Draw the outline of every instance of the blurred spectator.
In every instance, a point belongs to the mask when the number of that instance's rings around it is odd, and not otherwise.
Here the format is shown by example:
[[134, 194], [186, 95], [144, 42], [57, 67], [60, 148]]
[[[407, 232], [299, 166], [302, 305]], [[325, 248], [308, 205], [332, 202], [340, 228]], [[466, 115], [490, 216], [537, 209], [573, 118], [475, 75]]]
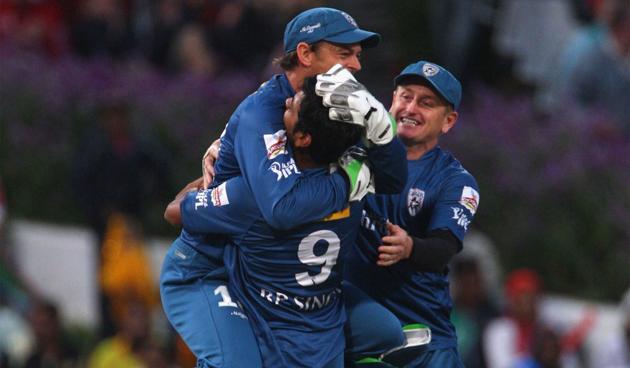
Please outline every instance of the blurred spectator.
[[581, 28], [567, 44], [560, 58], [552, 87], [552, 106], [562, 106], [566, 102], [577, 102], [576, 106], [588, 109], [600, 108], [610, 113], [621, 125], [621, 129], [630, 134], [630, 92], [630, 2], [626, 0], [604, 0], [600, 7], [596, 8], [597, 21]]
[[617, 329], [609, 332], [609, 338], [601, 343], [592, 364], [599, 368], [625, 368], [630, 367], [630, 289], [628, 289], [623, 296], [619, 306], [621, 314], [621, 326]]
[[497, 73], [497, 69], [487, 65], [493, 63], [491, 59], [492, 50], [489, 43], [489, 39], [496, 14], [496, 0], [443, 0], [430, 2], [430, 18], [432, 45], [436, 58], [464, 83], [476, 72], [480, 72], [479, 68], [486, 68], [493, 69], [492, 73]]
[[29, 315], [29, 320], [31, 328], [35, 338], [35, 348], [30, 355], [23, 367], [28, 368], [65, 367], [79, 367], [79, 357], [78, 350], [71, 346], [63, 332], [60, 318], [57, 307], [52, 302], [41, 300], [36, 300], [32, 306]]
[[284, 20], [279, 15], [279, 7], [263, 1], [249, 1], [239, 0], [225, 3], [218, 14], [212, 30], [212, 38], [214, 46], [223, 59], [224, 65], [235, 68], [247, 68], [255, 70], [264, 67], [284, 27]]
[[149, 60], [154, 64], [166, 70], [171, 69], [174, 67], [171, 55], [174, 54], [173, 48], [177, 34], [184, 24], [183, 9], [180, 0], [160, 0], [155, 4], [153, 20], [153, 26], [149, 50]]
[[21, 366], [25, 361], [34, 344], [33, 337], [27, 322], [16, 310], [7, 305], [1, 291], [0, 292], [0, 367], [6, 367]]
[[95, 348], [90, 355], [88, 365], [89, 368], [133, 368], [148, 367], [148, 365], [144, 364], [142, 355], [149, 344], [149, 325], [148, 310], [144, 307], [142, 303], [135, 303], [130, 300], [123, 314], [123, 318], [117, 326], [117, 331], [115, 335], [100, 342]]
[[[140, 139], [132, 130], [129, 108], [124, 102], [115, 101], [106, 105], [102, 111], [102, 132], [92, 132], [90, 137], [83, 142], [86, 146], [77, 157], [75, 184], [78, 198], [96, 235], [99, 248], [97, 255], [101, 255], [106, 226], [112, 214], [121, 213], [142, 223], [149, 200], [163, 194], [171, 192], [170, 173], [165, 156], [161, 155], [154, 145], [145, 140]], [[108, 299], [101, 289], [100, 294], [102, 336], [110, 336], [113, 332], [113, 323]], [[96, 264], [103, 266], [103, 260], [99, 259]]]
[[98, 56], [112, 57], [116, 58], [125, 56], [131, 48], [133, 44], [133, 40], [132, 31], [130, 25], [129, 15], [121, 0], [88, 0], [79, 3], [79, 15], [71, 29], [71, 37], [75, 50], [81, 55], [87, 57]]
[[538, 316], [538, 302], [541, 286], [538, 275], [534, 271], [527, 269], [519, 269], [510, 273], [507, 277], [505, 284], [506, 305], [504, 315], [491, 321], [485, 330], [483, 338], [484, 342], [483, 349], [488, 368], [513, 368], [518, 360], [529, 355], [531, 351], [534, 331], [540, 324]]
[[561, 359], [561, 341], [560, 337], [553, 329], [546, 327], [541, 327], [534, 332], [532, 345], [531, 354], [517, 361], [514, 367], [517, 368], [559, 368], [563, 367]]
[[565, 44], [577, 26], [571, 0], [548, 0], [542, 1], [520, 0], [501, 0], [499, 4], [494, 35], [494, 46], [499, 54], [513, 60], [513, 74], [522, 82], [532, 86], [537, 86], [552, 77], [553, 69], [557, 62], [561, 46]]
[[101, 287], [109, 302], [110, 311], [115, 323], [119, 324], [123, 322], [125, 312], [130, 306], [126, 304], [131, 301], [142, 305], [145, 309], [150, 310], [157, 305], [158, 299], [156, 286], [157, 282], [153, 280], [148, 257], [144, 250], [145, 246], [139, 224], [135, 223], [133, 219], [114, 212], [110, 217], [102, 246], [100, 277]]
[[487, 324], [499, 314], [498, 309], [488, 294], [477, 258], [468, 257], [464, 258], [455, 258], [452, 267], [454, 309], [451, 318], [456, 328], [458, 340], [458, 349], [467, 368], [480, 368], [486, 366], [483, 353], [483, 332]]
[[4, 42], [11, 42], [24, 49], [41, 52], [51, 56], [56, 56], [63, 52], [67, 49], [67, 33], [63, 17], [63, 12], [59, 0], [1, 0], [0, 5], [0, 44]]
[[217, 67], [215, 55], [209, 45], [206, 36], [202, 27], [195, 24], [191, 24], [183, 27], [177, 36], [174, 47], [174, 57], [176, 66], [179, 71], [190, 73], [200, 77], [207, 76], [212, 76], [215, 72]]

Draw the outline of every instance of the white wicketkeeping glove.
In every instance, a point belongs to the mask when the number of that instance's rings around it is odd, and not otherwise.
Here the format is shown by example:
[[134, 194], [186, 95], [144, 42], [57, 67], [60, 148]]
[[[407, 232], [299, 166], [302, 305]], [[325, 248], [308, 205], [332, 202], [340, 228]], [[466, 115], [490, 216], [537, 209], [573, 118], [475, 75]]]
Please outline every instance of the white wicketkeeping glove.
[[348, 70], [337, 64], [326, 73], [317, 76], [316, 93], [323, 98], [323, 104], [329, 108], [329, 117], [333, 120], [357, 124], [365, 127], [367, 140], [379, 146], [390, 142], [396, 133], [396, 123], [384, 106], [370, 94], [362, 84], [358, 82]]
[[339, 167], [345, 172], [349, 179], [350, 183], [349, 201], [360, 201], [366, 194], [375, 192], [374, 187], [372, 174], [367, 162], [367, 154], [365, 150], [356, 146], [352, 146], [345, 151], [339, 159]]

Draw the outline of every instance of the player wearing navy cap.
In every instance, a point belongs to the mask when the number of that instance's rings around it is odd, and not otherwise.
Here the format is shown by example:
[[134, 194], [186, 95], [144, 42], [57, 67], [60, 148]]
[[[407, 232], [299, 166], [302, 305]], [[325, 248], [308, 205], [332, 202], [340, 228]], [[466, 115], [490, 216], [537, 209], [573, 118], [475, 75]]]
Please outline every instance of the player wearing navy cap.
[[[457, 159], [438, 145], [439, 138], [456, 125], [461, 97], [461, 84], [450, 72], [438, 65], [423, 60], [408, 66], [395, 78], [395, 89], [390, 110], [398, 125], [397, 133], [406, 147], [409, 177], [405, 188], [400, 195], [380, 195], [368, 196], [366, 202], [366, 214], [354, 254], [347, 259], [345, 277], [397, 315], [403, 325], [418, 323], [429, 327], [433, 338], [406, 367], [463, 367], [457, 351], [457, 341], [454, 327], [450, 321], [452, 304], [447, 276], [447, 265], [452, 256], [461, 250], [463, 239], [477, 210], [479, 201], [478, 186], [472, 175], [464, 169]], [[325, 91], [340, 91], [324, 101], [330, 106], [346, 106], [348, 101], [364, 99], [360, 92], [353, 92], [353, 83], [344, 83], [326, 76], [318, 77], [320, 83], [329, 83]]]
[[[363, 48], [375, 46], [380, 38], [377, 34], [359, 29], [355, 21], [346, 13], [330, 8], [315, 8], [297, 15], [287, 27], [285, 34], [285, 54], [277, 61], [285, 73], [274, 76], [240, 104], [229, 120], [221, 139], [220, 154], [213, 169], [211, 155], [204, 156], [204, 186], [208, 185], [214, 173], [214, 187], [239, 174], [250, 190], [262, 217], [269, 226], [282, 230], [317, 221], [348, 206], [348, 201], [357, 201], [368, 193], [371, 175], [365, 164], [355, 161], [341, 162], [341, 169], [329, 175], [305, 175], [297, 166], [291, 150], [286, 148], [286, 136], [282, 120], [286, 99], [301, 90], [304, 78], [328, 71], [336, 62], [353, 72], [361, 69], [359, 58]], [[220, 236], [206, 237], [183, 230], [180, 238], [186, 241], [187, 247], [185, 253], [174, 244], [163, 266], [161, 289], [163, 304], [169, 320], [203, 364], [228, 364], [220, 357], [243, 358], [217, 335], [217, 329], [229, 329], [232, 322], [240, 318], [239, 313], [205, 316], [200, 314], [204, 308], [194, 303], [222, 303], [217, 298], [227, 292], [227, 276], [223, 261], [223, 240]], [[368, 151], [368, 160], [374, 168], [373, 182], [377, 192], [388, 193], [400, 192], [408, 175], [403, 160], [404, 148], [395, 135], [394, 126], [388, 116], [378, 120], [363, 120], [358, 123], [369, 132], [380, 132], [378, 137], [368, 134], [368, 139], [374, 144]], [[388, 341], [386, 335], [378, 335], [372, 351], [388, 349], [400, 342], [396, 339]], [[176, 271], [182, 262], [187, 268], [185, 275]], [[374, 100], [378, 110], [382, 112], [382, 105]], [[214, 325], [205, 323], [209, 318], [214, 320]]]
[[[212, 363], [222, 362], [226, 366], [258, 366], [259, 362], [252, 352], [252, 336], [245, 319], [236, 302], [241, 302], [258, 338], [263, 365], [270, 367], [343, 367], [345, 317], [342, 298], [341, 273], [341, 262], [352, 248], [359, 226], [363, 206], [356, 200], [348, 208], [324, 219], [286, 231], [275, 230], [265, 221], [254, 199], [253, 192], [240, 175], [229, 180], [211, 190], [183, 192], [170, 204], [166, 212], [166, 217], [178, 223], [180, 216], [185, 231], [195, 234], [213, 233], [229, 235], [232, 245], [225, 249], [231, 287], [229, 291], [218, 286], [210, 303], [194, 300], [200, 305], [191, 307], [200, 311], [202, 317], [217, 325], [215, 329], [224, 351], [223, 356], [216, 357]], [[305, 82], [305, 89], [287, 100], [284, 118], [288, 140], [285, 148], [293, 150], [297, 168], [305, 175], [312, 176], [328, 175], [328, 164], [336, 161], [343, 151], [359, 140], [363, 129], [356, 125], [330, 120], [327, 109], [314, 91], [314, 77]], [[204, 243], [191, 243], [180, 237], [169, 254], [174, 260], [169, 265], [179, 264], [180, 273], [187, 274], [191, 247], [205, 247]], [[230, 319], [216, 317], [226, 313], [240, 317], [228, 326], [223, 321]], [[225, 355], [238, 347], [239, 354]]]

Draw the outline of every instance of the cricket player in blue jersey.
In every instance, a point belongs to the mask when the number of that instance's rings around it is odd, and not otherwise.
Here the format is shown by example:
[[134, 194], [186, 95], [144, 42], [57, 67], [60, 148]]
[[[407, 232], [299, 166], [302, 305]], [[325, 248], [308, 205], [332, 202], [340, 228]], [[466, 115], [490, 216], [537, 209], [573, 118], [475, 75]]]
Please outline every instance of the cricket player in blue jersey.
[[[318, 176], [303, 175], [297, 168], [290, 151], [284, 149], [286, 138], [283, 132], [282, 118], [285, 100], [301, 89], [304, 78], [328, 71], [337, 63], [354, 73], [362, 68], [359, 59], [363, 49], [376, 46], [380, 38], [378, 34], [362, 30], [351, 16], [344, 12], [330, 8], [314, 8], [301, 13], [288, 23], [284, 36], [284, 54], [277, 62], [285, 72], [274, 76], [241, 103], [229, 120], [220, 141], [220, 152], [214, 168], [215, 172], [213, 187], [234, 176], [241, 175], [249, 187], [266, 222], [276, 229], [287, 229], [318, 220], [347, 207], [348, 200], [360, 200], [367, 192], [367, 170], [347, 170], [355, 165], [341, 165], [342, 169], [330, 175]], [[404, 148], [395, 135], [395, 123], [382, 105], [372, 97], [369, 104], [362, 103], [359, 110], [363, 115], [352, 121], [363, 126], [369, 146], [368, 160], [373, 170], [374, 186], [377, 193], [398, 193], [403, 187], [407, 177]], [[384, 351], [399, 343], [399, 338], [389, 340], [389, 334], [383, 332], [387, 324], [384, 320], [376, 334], [365, 332], [375, 324], [365, 324], [365, 330], [354, 329], [352, 333], [359, 339], [351, 345], [358, 351], [371, 354]], [[208, 184], [212, 162], [208, 154], [204, 160], [204, 185]], [[361, 313], [370, 312], [367, 303], [355, 303], [362, 307]], [[368, 342], [360, 336], [374, 336]], [[343, 116], [344, 109], [335, 112]]]
[[[240, 175], [210, 190], [195, 191], [198, 181], [191, 183], [167, 208], [166, 217], [175, 222], [181, 221], [186, 232], [196, 234], [209, 233], [229, 235], [232, 244], [226, 250], [231, 288], [227, 290], [218, 285], [208, 303], [198, 300], [200, 305], [194, 307], [204, 316], [221, 316], [225, 320], [233, 320], [229, 329], [218, 324], [216, 332], [222, 343], [235, 343], [232, 349], [248, 355], [233, 357], [225, 366], [255, 366], [260, 364], [251, 348], [251, 334], [237, 301], [242, 303], [258, 338], [264, 367], [343, 367], [345, 313], [343, 307], [341, 279], [341, 261], [353, 246], [361, 218], [362, 204], [355, 200], [345, 209], [320, 220], [286, 231], [274, 229], [265, 220], [254, 199], [253, 192]], [[315, 78], [306, 80], [304, 90], [286, 101], [285, 121], [287, 141], [282, 149], [291, 150], [296, 161], [296, 167], [303, 175], [318, 176], [328, 175], [328, 165], [337, 161], [342, 152], [358, 141], [364, 130], [358, 125], [330, 120], [328, 110], [322, 103], [322, 98], [315, 94]], [[169, 254], [173, 260], [164, 264], [180, 264], [167, 272], [187, 273], [191, 247], [180, 237]], [[236, 337], [245, 338], [237, 342]], [[165, 305], [171, 304], [167, 299]]]
[[[456, 125], [461, 97], [461, 84], [450, 72], [438, 65], [423, 60], [408, 66], [396, 77], [391, 112], [398, 124], [397, 133], [406, 147], [409, 177], [402, 194], [368, 196], [365, 203], [366, 217], [356, 245], [356, 250], [346, 262], [345, 277], [395, 314], [403, 324], [422, 324], [430, 329], [432, 336], [431, 342], [420, 349], [420, 353], [406, 367], [464, 367], [457, 351], [457, 340], [454, 327], [450, 321], [452, 303], [449, 288], [447, 263], [461, 249], [463, 239], [477, 210], [479, 201], [478, 186], [473, 176], [465, 170], [457, 159], [438, 145], [439, 138]], [[343, 107], [351, 100], [363, 100], [362, 91], [352, 92], [354, 82], [344, 83], [327, 76], [320, 76], [318, 80], [326, 85], [325, 91], [340, 91], [324, 99], [326, 106]]]

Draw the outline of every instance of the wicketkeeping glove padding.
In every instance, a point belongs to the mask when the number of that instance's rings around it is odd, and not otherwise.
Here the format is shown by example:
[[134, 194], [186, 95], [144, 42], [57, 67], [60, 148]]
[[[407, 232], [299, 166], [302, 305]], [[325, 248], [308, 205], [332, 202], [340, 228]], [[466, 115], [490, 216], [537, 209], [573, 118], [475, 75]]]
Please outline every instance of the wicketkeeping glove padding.
[[346, 150], [339, 159], [339, 167], [349, 176], [350, 186], [349, 201], [360, 201], [366, 194], [375, 192], [374, 187], [372, 174], [367, 162], [367, 154], [365, 150], [358, 147], [354, 146]]
[[326, 73], [317, 76], [316, 93], [322, 97], [324, 105], [329, 107], [329, 117], [333, 120], [357, 124], [366, 127], [366, 138], [371, 142], [378, 145], [389, 143], [393, 138], [396, 131], [396, 123], [384, 106], [370, 94], [362, 84], [358, 82], [348, 70], [337, 64]]

